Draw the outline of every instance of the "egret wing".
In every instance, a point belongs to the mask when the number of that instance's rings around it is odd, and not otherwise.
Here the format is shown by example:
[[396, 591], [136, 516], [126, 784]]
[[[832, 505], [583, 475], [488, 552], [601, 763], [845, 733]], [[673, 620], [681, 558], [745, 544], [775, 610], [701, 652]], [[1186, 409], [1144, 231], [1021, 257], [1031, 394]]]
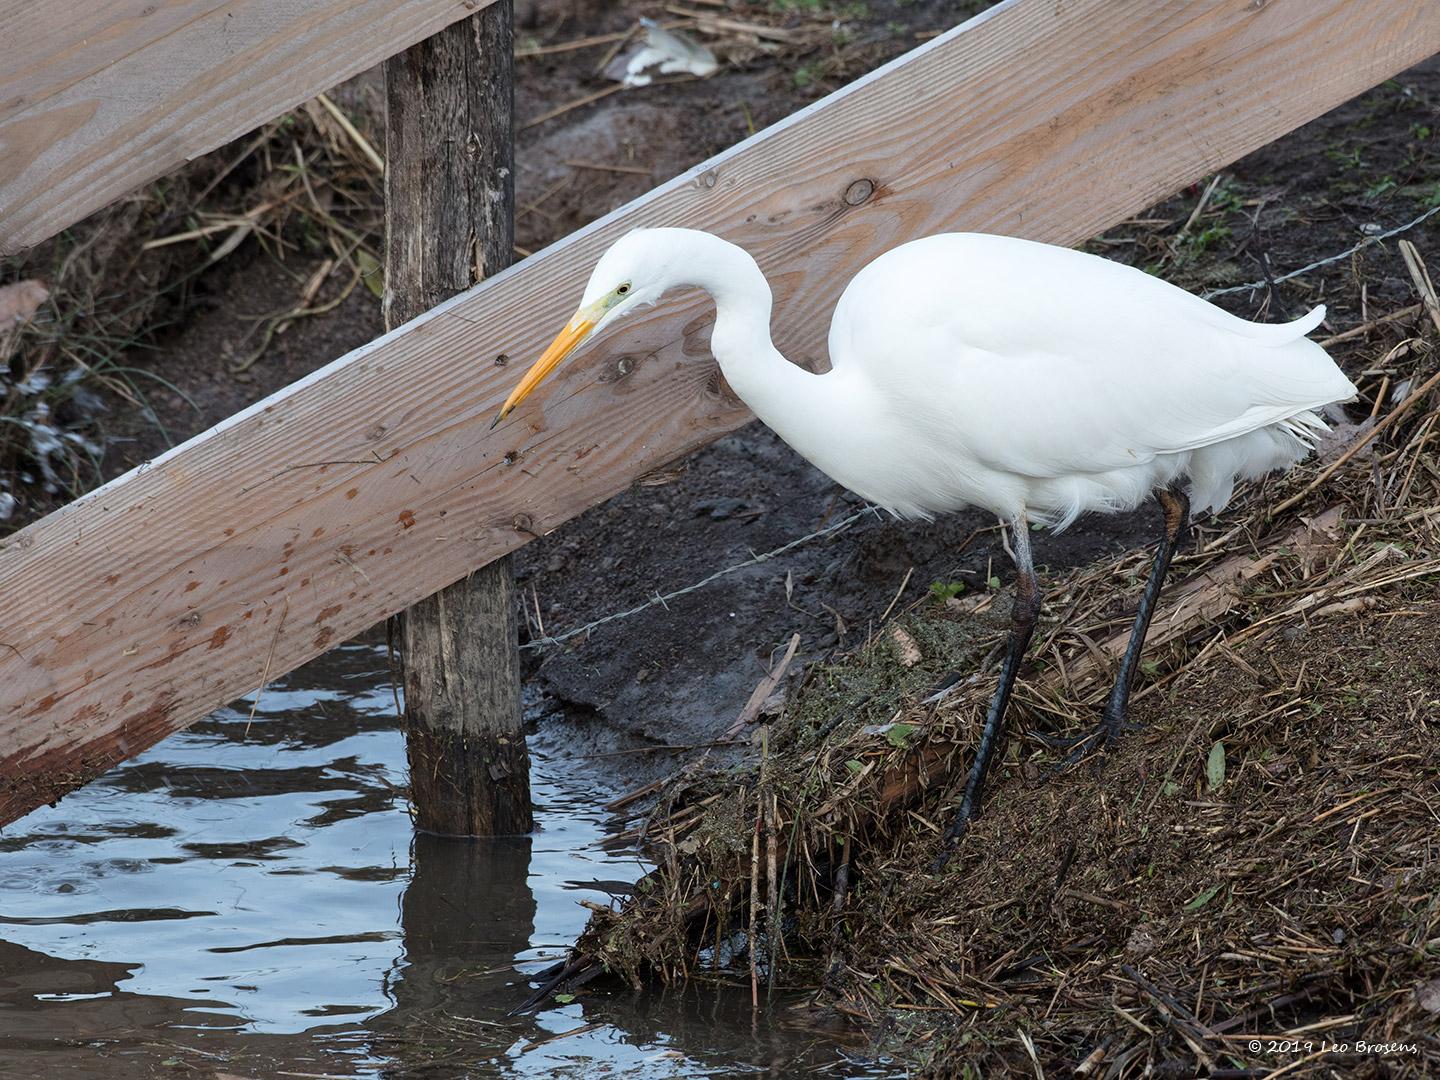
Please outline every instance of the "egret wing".
[[863, 369], [876, 396], [929, 442], [998, 469], [1036, 478], [1101, 472], [1224, 441], [1354, 394], [1354, 388], [1320, 347], [1303, 336], [1323, 318], [1322, 308], [1291, 324], [1252, 324], [1142, 271], [1068, 249], [982, 234], [947, 234], [901, 246], [858, 273], [837, 307], [830, 340], [833, 366]]

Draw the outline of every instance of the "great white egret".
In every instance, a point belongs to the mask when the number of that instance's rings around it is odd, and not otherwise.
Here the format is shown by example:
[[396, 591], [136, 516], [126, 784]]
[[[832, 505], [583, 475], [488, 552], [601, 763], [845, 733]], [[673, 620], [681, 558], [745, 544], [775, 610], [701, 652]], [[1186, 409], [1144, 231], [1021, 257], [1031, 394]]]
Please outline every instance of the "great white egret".
[[755, 260], [740, 247], [702, 231], [662, 228], [635, 231], [619, 239], [597, 263], [575, 316], [514, 389], [495, 420], [498, 424], [576, 347], [620, 318], [684, 285], [707, 290], [717, 305], [711, 349], [733, 391], [792, 447], [840, 484], [901, 518], [925, 518], [971, 505], [989, 510], [1009, 526], [1018, 579], [1007, 653], [948, 840], [953, 846], [973, 815], [1018, 670], [1042, 603], [1029, 546], [1032, 520], [1060, 530], [1082, 513], [1130, 511], [1154, 492], [1165, 510], [1163, 534], [1113, 689], [1091, 741], [1108, 746], [1122, 729], [1129, 690], [1166, 569], [1193, 510], [1221, 510], [1239, 478], [1251, 479], [1302, 460], [1326, 425], [1315, 409], [1353, 397], [1356, 389], [1320, 346], [1305, 337], [1325, 316], [1322, 306], [1286, 324], [1252, 324], [1139, 269], [1069, 249], [993, 234], [940, 234], [907, 243], [876, 258], [852, 279], [835, 309], [829, 336], [830, 371], [817, 375], [787, 361], [770, 340], [772, 293]]

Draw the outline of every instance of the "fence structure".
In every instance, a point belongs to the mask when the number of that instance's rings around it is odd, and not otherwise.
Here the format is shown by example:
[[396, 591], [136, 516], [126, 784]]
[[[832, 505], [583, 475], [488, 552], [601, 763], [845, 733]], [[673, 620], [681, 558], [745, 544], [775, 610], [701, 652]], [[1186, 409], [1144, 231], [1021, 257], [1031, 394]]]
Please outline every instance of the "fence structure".
[[[541, 396], [491, 432], [488, 424], [526, 362], [570, 315], [594, 259], [629, 227], [665, 224], [711, 229], [751, 249], [776, 288], [776, 344], [797, 360], [822, 357], [829, 312], [850, 274], [884, 250], [924, 234], [955, 229], [999, 231], [1057, 243], [1076, 243], [1440, 50], [1440, 8], [1429, 0], [1168, 0], [1138, 5], [1116, 0], [1008, 0], [586, 228], [0, 542], [0, 824], [55, 798], [170, 733], [620, 491], [638, 477], [740, 426], [749, 415], [726, 391], [706, 350], [709, 309], [700, 299], [666, 305], [574, 359]], [[28, 240], [89, 202], [50, 211], [35, 203]], [[347, 14], [367, 5], [332, 3]]]
[[151, 180], [271, 120], [318, 93], [488, 5], [494, 0], [105, 0], [91, 3], [36, 3], [32, 0], [0, 0], [0, 222], [0, 254], [8, 254], [40, 241]]

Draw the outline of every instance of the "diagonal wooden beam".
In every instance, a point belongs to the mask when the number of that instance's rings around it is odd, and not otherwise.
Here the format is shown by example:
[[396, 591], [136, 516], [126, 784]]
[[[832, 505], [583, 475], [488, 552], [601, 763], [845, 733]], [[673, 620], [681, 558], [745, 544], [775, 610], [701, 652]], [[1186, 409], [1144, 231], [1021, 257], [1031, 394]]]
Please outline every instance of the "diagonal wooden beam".
[[1066, 243], [1087, 237], [1440, 49], [1440, 7], [1429, 0], [1168, 0], [1140, 5], [1117, 0], [1011, 0], [689, 172], [608, 217], [22, 531], [0, 544], [0, 823], [52, 799], [167, 734], [617, 492], [638, 476], [744, 423], [748, 414], [725, 394], [707, 350], [708, 305], [695, 300], [666, 305], [589, 349], [495, 432], [488, 423], [519, 371], [571, 313], [595, 257], [626, 228], [665, 223], [709, 228], [751, 248], [777, 288], [776, 342], [796, 360], [819, 360], [830, 311], [847, 278], [873, 256], [908, 239], [953, 228], [989, 230]]
[[330, 87], [487, 5], [493, 0], [93, 0], [83, 2], [0, 0], [0, 256], [36, 243], [164, 173], [247, 132]]

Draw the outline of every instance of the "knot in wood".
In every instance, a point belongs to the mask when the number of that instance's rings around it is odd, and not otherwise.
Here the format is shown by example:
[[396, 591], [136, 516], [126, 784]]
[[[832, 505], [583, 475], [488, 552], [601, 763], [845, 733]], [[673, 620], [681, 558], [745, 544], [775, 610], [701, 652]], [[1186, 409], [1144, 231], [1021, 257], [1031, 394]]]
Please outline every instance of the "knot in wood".
[[700, 178], [701, 185], [708, 189], [714, 188], [718, 181], [718, 174], [716, 170], [710, 169], [705, 172]]
[[597, 383], [605, 384], [619, 381], [629, 375], [640, 363], [641, 359], [633, 354], [625, 354], [608, 363], [596, 378]]
[[871, 197], [875, 189], [874, 182], [867, 178], [862, 178], [849, 185], [844, 194], [844, 202], [851, 206], [861, 205]]

